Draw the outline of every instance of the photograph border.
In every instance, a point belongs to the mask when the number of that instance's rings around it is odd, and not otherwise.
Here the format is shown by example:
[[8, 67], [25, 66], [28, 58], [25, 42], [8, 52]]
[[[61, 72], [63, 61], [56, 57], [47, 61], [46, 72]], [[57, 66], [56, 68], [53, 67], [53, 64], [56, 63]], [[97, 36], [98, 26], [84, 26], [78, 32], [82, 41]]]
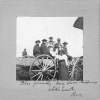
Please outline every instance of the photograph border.
[[[16, 66], [15, 68], [16, 62], [16, 35], [16, 22], [15, 20], [17, 16], [50, 16], [48, 17], [61, 16], [63, 17], [68, 16], [83, 16], [84, 18], [84, 33], [83, 37], [84, 41], [83, 46], [84, 44], [84, 53], [83, 51], [84, 59], [83, 57], [84, 65], [84, 81], [89, 79], [89, 84], [74, 84], [75, 89], [81, 94], [83, 95], [83, 99], [79, 96], [77, 96], [73, 99], [80, 99], [80, 98], [84, 100], [88, 98], [90, 100], [99, 99], [100, 97], [99, 92], [100, 94], [99, 84], [100, 86], [100, 67], [99, 69], [100, 64], [99, 62], [100, 56], [100, 52], [99, 47], [100, 49], [100, 45], [99, 36], [100, 38], [99, 31], [99, 4], [100, 4], [99, 0], [92, 1], [90, 0], [84, 0], [80, 1], [76, 0], [70, 0], [64, 1], [66, 0], [58, 1], [51, 1], [47, 0], [49, 1], [42, 0], [36, 1], [24, 0], [26, 1], [19, 1], [12, 0], [14, 1], [8, 0], [3, 0], [5, 1], [0, 1], [1, 2], [0, 7], [1, 8], [0, 12], [1, 14], [0, 19], [1, 25], [0, 23], [1, 29], [1, 35], [0, 39], [1, 43], [1, 57], [0, 61], [1, 65], [0, 70], [0, 81], [1, 79], [0, 86], [0, 94], [1, 94], [0, 98], [4, 100], [8, 99], [12, 100], [16, 100], [19, 98], [20, 100], [24, 99], [27, 100], [31, 100], [35, 99], [39, 100], [44, 99], [61, 99], [66, 100], [66, 98], [72, 100], [73, 98], [74, 97], [70, 97], [70, 91], [68, 94], [65, 92], [60, 92], [58, 91], [54, 93], [54, 91], [48, 92], [47, 91], [47, 86], [44, 86], [38, 85], [33, 89], [33, 83], [28, 83], [32, 85], [20, 85], [20, 82], [16, 82], [16, 77], [15, 73]], [[74, 86], [70, 83], [67, 87], [70, 86]], [[91, 84], [93, 82], [98, 82], [94, 84]], [[52, 84], [56, 84], [53, 81]]]

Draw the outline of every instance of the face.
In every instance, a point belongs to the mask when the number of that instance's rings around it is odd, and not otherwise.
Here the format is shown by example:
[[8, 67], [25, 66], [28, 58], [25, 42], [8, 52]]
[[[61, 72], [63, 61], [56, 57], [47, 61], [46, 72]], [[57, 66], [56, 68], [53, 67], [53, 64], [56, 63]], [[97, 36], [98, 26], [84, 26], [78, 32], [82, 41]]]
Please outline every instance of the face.
[[26, 51], [26, 49], [23, 50]]
[[48, 42], [46, 41], [42, 42], [45, 44]]
[[66, 44], [62, 44], [65, 46], [66, 46]]
[[35, 43], [38, 45], [41, 43], [39, 42]]
[[60, 40], [57, 41], [60, 42]]
[[50, 41], [54, 40], [52, 39], [54, 38], [50, 38]]

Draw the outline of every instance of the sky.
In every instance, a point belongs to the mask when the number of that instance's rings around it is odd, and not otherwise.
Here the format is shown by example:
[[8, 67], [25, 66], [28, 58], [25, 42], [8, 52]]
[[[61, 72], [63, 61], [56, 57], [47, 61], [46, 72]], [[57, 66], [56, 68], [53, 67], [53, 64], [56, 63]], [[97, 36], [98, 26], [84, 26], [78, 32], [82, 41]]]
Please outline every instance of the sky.
[[16, 48], [16, 55], [17, 57], [21, 57], [22, 55], [22, 51], [23, 51], [25, 47], [29, 56], [32, 56], [33, 52], [33, 48], [35, 44], [36, 39], [37, 40], [40, 40], [42, 42], [41, 40], [43, 39], [47, 39], [47, 41], [50, 36], [52, 36], [53, 37], [55, 42], [57, 42], [57, 38], [61, 38], [61, 43], [65, 42], [64, 41], [68, 42], [68, 43], [67, 47], [69, 55], [73, 56], [74, 57], [78, 57], [83, 55], [83, 47], [82, 49], [83, 43], [83, 30], [75, 28], [73, 26], [74, 23], [78, 17], [17, 17], [16, 20], [16, 25], [17, 23], [16, 28], [17, 32], [16, 35], [17, 33], [16, 44], [17, 42], [16, 46], [17, 50]]

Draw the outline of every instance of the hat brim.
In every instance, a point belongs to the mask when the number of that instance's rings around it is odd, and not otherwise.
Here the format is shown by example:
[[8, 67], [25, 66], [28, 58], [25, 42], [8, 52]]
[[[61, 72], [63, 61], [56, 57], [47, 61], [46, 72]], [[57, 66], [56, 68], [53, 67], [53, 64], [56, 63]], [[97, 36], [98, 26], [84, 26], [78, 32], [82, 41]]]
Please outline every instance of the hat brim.
[[48, 41], [46, 40], [41, 40], [44, 41]]
[[69, 44], [67, 43], [62, 43], [65, 44]]
[[49, 39], [53, 39], [53, 37], [49, 37]]
[[60, 40], [62, 39], [58, 39], [56, 40]]

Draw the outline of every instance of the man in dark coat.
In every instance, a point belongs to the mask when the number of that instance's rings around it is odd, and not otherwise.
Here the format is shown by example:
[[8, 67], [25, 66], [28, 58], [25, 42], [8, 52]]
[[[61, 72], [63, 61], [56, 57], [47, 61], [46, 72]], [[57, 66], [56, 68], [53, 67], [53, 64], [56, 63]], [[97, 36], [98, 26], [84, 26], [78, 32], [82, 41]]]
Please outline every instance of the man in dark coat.
[[46, 44], [47, 42], [47, 40], [45, 39], [41, 40], [43, 41], [41, 45], [40, 49], [43, 54], [50, 54], [49, 48], [48, 48]]
[[67, 46], [65, 46], [69, 43], [65, 42], [63, 44], [63, 54], [64, 54], [67, 56], [68, 60], [68, 61], [72, 61], [72, 56], [69, 55], [67, 50]]
[[24, 51], [22, 53], [22, 57], [27, 57], [27, 52], [25, 48]]
[[40, 50], [39, 43], [40, 45], [40, 41], [38, 40], [34, 43], [36, 43], [33, 49], [33, 54], [36, 58], [37, 56], [42, 54]]

